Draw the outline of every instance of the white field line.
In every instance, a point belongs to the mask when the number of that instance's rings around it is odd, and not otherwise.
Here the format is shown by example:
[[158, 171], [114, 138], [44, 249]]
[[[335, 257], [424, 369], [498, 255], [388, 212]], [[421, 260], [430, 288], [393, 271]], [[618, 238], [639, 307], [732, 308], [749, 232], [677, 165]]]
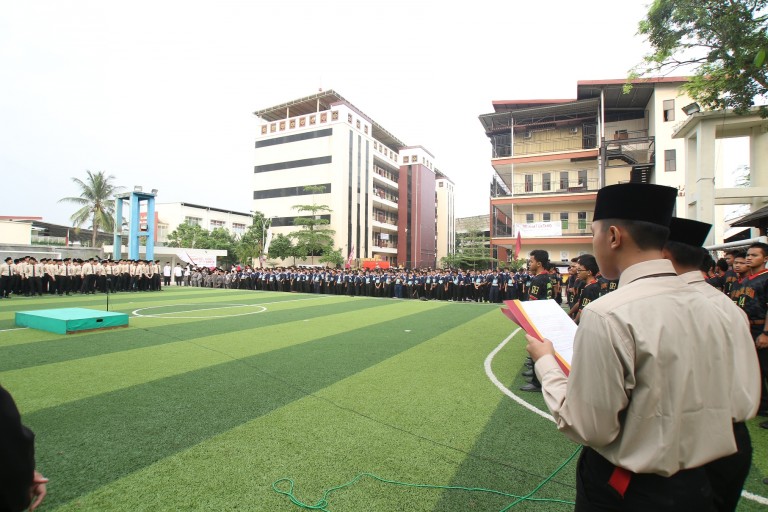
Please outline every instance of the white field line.
[[20, 330], [28, 329], [28, 327], [23, 327], [19, 328], [15, 328], [0, 330], [0, 332], [6, 332]]
[[554, 418], [548, 413], [537, 408], [518, 396], [501, 383], [492, 371], [491, 365], [495, 356], [521, 329], [518, 327], [489, 354], [485, 360], [484, 365], [486, 374], [493, 384], [504, 394], [522, 406], [540, 416], [553, 422], [555, 422]]
[[[519, 327], [514, 331], [495, 348], [487, 357], [484, 363], [485, 371], [487, 376], [502, 393], [511, 398], [516, 402], [536, 414], [555, 423], [553, 416], [548, 413], [541, 410], [530, 404], [512, 392], [497, 379], [491, 368], [491, 364], [496, 354], [522, 329]], [[764, 505], [768, 505], [768, 498], [743, 490], [741, 496], [747, 499]]]
[[[159, 318], [163, 315], [169, 315], [191, 313], [203, 311], [242, 307], [262, 307], [266, 305], [277, 304], [300, 301], [313, 300], [324, 298], [324, 296], [319, 297], [316, 297], [300, 299], [293, 299], [289, 300], [254, 304], [230, 304], [225, 306], [221, 306], [209, 308], [205, 308], [183, 311], [176, 311], [164, 313], [157, 313], [149, 315], [145, 315], [140, 313], [142, 311], [162, 308], [166, 307], [183, 306], [194, 306], [194, 304], [172, 304], [135, 309], [132, 313], [133, 316], [151, 318]], [[219, 317], [175, 317], [173, 318], [217, 318]], [[230, 316], [242, 316], [240, 315], [227, 315]]]

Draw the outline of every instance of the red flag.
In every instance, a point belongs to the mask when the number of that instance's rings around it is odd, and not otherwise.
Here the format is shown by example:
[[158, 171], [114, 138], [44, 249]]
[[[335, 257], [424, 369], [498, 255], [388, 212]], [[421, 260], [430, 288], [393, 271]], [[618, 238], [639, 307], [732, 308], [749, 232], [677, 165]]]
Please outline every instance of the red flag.
[[354, 256], [355, 248], [354, 244], [353, 244], [349, 253], [345, 266], [345, 268], [351, 268], [352, 261]]
[[521, 232], [522, 231], [518, 230], [515, 246], [514, 257], [516, 261], [521, 251], [522, 244], [521, 237]]

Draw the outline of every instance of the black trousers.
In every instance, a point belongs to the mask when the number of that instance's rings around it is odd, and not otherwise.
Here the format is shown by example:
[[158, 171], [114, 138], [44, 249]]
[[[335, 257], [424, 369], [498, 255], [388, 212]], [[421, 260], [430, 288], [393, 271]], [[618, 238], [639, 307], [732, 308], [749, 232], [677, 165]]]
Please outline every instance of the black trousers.
[[715, 512], [713, 493], [706, 473], [703, 468], [683, 470], [670, 477], [665, 477], [654, 474], [633, 474], [623, 497], [608, 484], [615, 466], [591, 448], [584, 447], [578, 463], [577, 476], [577, 490], [575, 512]]
[[12, 276], [0, 276], [0, 297], [6, 297], [10, 295], [11, 291], [11, 284]]
[[709, 479], [713, 492], [715, 505], [718, 512], [734, 512], [740, 498], [744, 483], [749, 473], [752, 459], [752, 445], [748, 429], [744, 423], [733, 423], [734, 436], [737, 446], [737, 453], [709, 462], [704, 467]]

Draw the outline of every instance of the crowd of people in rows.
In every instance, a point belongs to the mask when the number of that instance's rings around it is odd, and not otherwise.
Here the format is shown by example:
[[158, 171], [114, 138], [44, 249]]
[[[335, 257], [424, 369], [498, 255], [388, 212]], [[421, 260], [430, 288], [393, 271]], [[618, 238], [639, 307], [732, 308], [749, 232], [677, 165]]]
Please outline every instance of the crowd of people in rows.
[[[515, 271], [351, 270], [285, 268], [271, 269], [237, 268], [233, 270], [159, 267], [159, 262], [67, 262], [5, 261], [0, 268], [2, 292], [34, 294], [53, 291], [89, 293], [117, 282], [128, 289], [158, 290], [173, 277], [176, 284], [239, 289], [463, 301], [537, 300], [556, 299], [577, 323], [571, 361], [564, 365], [552, 342], [538, 333], [526, 333], [533, 388], [539, 389], [558, 429], [583, 448], [576, 469], [575, 510], [652, 510], [660, 512], [703, 511], [734, 512], [753, 460], [750, 433], [745, 423], [757, 414], [768, 416], [768, 269], [768, 244], [754, 243], [745, 251], [728, 252], [723, 261], [714, 262], [702, 246], [712, 227], [708, 224], [672, 216], [680, 192], [676, 188], [630, 182], [604, 187], [597, 194], [592, 226], [594, 256], [587, 254], [572, 259], [564, 289], [544, 250], [531, 251], [527, 269]], [[45, 496], [47, 479], [34, 469], [34, 435], [22, 425], [11, 396], [0, 387], [0, 441], [9, 440], [2, 448], [19, 474], [17, 479], [0, 479], [0, 487], [12, 500], [11, 510], [36, 507]]]

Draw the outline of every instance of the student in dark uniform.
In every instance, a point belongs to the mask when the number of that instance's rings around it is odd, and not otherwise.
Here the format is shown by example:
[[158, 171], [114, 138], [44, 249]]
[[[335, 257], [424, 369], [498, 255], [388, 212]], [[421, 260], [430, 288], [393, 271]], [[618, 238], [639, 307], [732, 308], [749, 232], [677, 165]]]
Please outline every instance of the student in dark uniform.
[[593, 255], [586, 254], [579, 257], [576, 268], [577, 274], [584, 285], [579, 297], [579, 301], [577, 305], [577, 311], [574, 320], [578, 325], [583, 308], [593, 301], [598, 299], [601, 295], [600, 284], [596, 277], [599, 272], [598, 264]]
[[726, 294], [731, 298], [731, 293], [733, 290], [741, 281], [743, 279], [749, 275], [749, 268], [746, 263], [746, 250], [735, 251], [734, 255], [732, 268], [735, 278], [729, 287], [727, 283], [726, 285], [730, 291]]
[[746, 252], [742, 249], [732, 249], [725, 252], [724, 260], [727, 262], [728, 268], [724, 274], [723, 292], [730, 297], [730, 293], [732, 288], [738, 279], [735, 271], [733, 267], [736, 256], [738, 254], [746, 258]]
[[[750, 274], [734, 286], [730, 297], [742, 308], [749, 318], [751, 333], [754, 339], [760, 365], [762, 392], [759, 410], [762, 415], [768, 412], [768, 388], [765, 383], [768, 378], [768, 329], [766, 325], [766, 317], [768, 313], [768, 269], [764, 268], [768, 261], [768, 244], [756, 243], [749, 246], [746, 257], [746, 261]], [[768, 421], [759, 425], [764, 428], [768, 428]]]
[[0, 511], [17, 512], [28, 509], [32, 511], [38, 507], [46, 495], [46, 484], [48, 480], [35, 470], [34, 443], [34, 434], [22, 424], [19, 412], [11, 396], [4, 388], [0, 387]]
[[[530, 253], [528, 269], [529, 275], [532, 275], [528, 292], [528, 300], [545, 300], [553, 298], [553, 290], [549, 272], [547, 272], [546, 267], [549, 263], [549, 256], [547, 251], [543, 250], [535, 250]], [[541, 392], [541, 385], [535, 372], [535, 362], [531, 369], [532, 379], [530, 383], [520, 388], [521, 391]]]

